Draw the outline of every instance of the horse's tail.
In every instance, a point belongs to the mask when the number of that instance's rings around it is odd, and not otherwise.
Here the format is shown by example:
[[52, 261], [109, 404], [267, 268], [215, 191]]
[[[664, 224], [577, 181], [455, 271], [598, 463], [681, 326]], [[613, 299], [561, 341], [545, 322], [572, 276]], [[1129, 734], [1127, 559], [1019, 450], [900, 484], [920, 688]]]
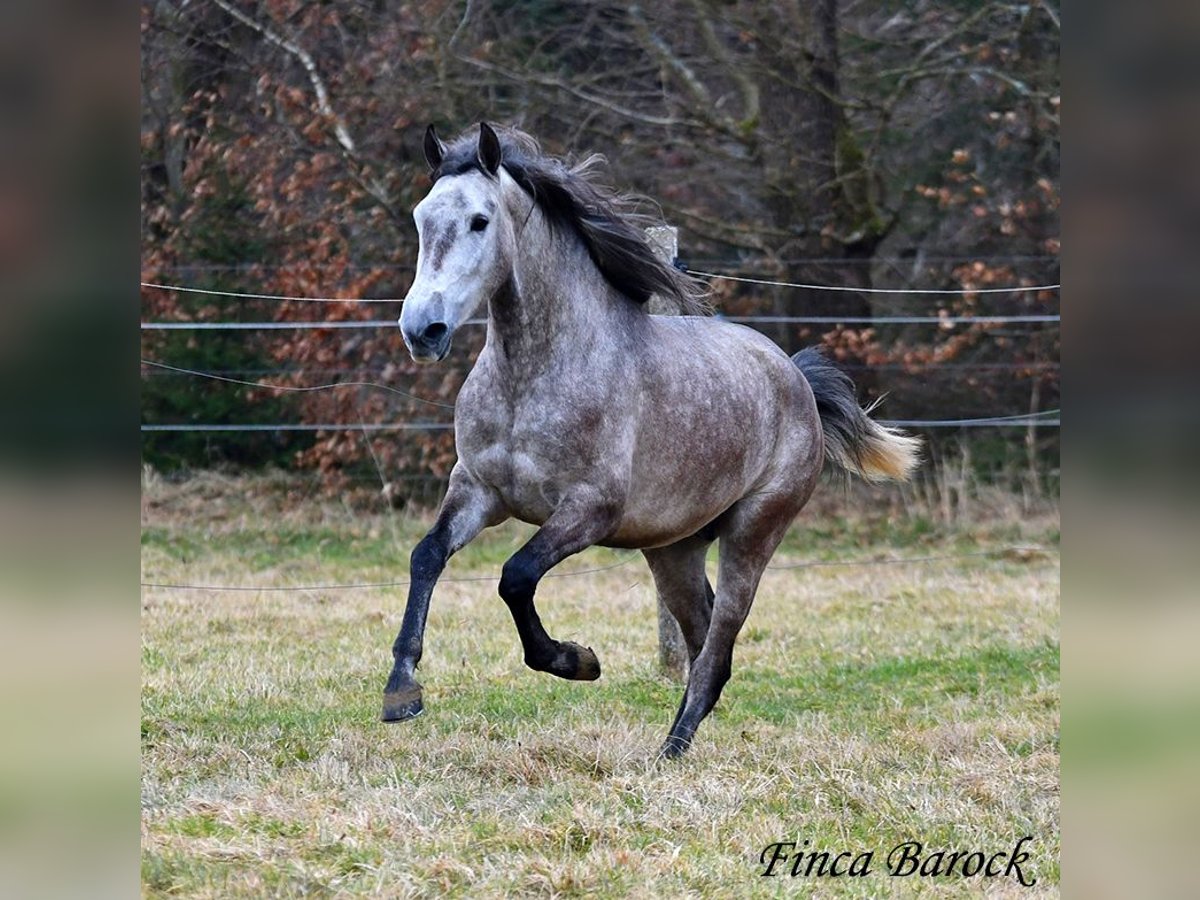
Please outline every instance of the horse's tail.
[[841, 469], [872, 481], [892, 480], [907, 481], [919, 462], [920, 440], [874, 421], [867, 416], [873, 407], [863, 410], [857, 403], [854, 385], [849, 377], [826, 359], [816, 347], [809, 347], [791, 358], [808, 381], [814, 395], [824, 435], [826, 460]]

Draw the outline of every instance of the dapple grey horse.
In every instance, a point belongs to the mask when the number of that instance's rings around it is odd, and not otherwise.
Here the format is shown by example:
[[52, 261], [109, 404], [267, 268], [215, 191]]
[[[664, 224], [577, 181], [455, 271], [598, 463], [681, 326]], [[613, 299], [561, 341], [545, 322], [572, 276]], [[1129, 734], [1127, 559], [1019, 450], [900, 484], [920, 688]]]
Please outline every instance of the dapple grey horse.
[[[416, 276], [398, 323], [413, 359], [432, 363], [446, 358], [455, 331], [486, 303], [487, 340], [457, 399], [454, 422], [458, 457], [436, 523], [411, 553], [409, 596], [382, 705], [384, 721], [406, 720], [422, 712], [422, 688], [415, 679], [432, 591], [449, 557], [485, 528], [515, 517], [539, 529], [503, 566], [498, 592], [512, 613], [528, 667], [568, 679], [599, 678], [600, 663], [591, 649], [549, 637], [534, 607], [536, 586], [552, 566], [592, 545], [642, 550], [661, 597], [680, 625], [690, 660], [686, 691], [661, 753], [672, 757], [684, 752], [730, 676], [734, 642], [751, 607], [761, 575], [789, 525], [813, 492], [825, 461], [870, 479], [906, 479], [917, 463], [918, 441], [872, 421], [857, 404], [850, 380], [811, 349], [790, 358], [767, 338], [748, 328], [704, 316], [699, 284], [656, 255], [628, 201], [597, 183], [595, 156], [574, 167], [543, 153], [527, 134], [483, 124], [446, 145], [430, 125], [423, 145], [435, 184], [413, 211], [420, 241]], [[651, 316], [644, 305], [653, 293], [676, 298], [689, 316]], [[720, 540], [716, 592], [705, 577], [706, 549]]]

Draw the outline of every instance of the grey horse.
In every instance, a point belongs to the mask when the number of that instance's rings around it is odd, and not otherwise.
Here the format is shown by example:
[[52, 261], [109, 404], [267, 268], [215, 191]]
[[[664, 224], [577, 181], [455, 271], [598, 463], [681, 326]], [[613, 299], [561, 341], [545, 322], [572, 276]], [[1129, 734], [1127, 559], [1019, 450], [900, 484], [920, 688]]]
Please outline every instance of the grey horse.
[[[850, 379], [810, 348], [791, 358], [759, 332], [706, 316], [699, 283], [657, 257], [630, 202], [597, 182], [597, 156], [573, 167], [542, 152], [531, 136], [484, 123], [447, 144], [429, 127], [423, 146], [435, 183], [413, 212], [420, 239], [417, 273], [398, 324], [414, 361], [432, 363], [446, 358], [455, 331], [486, 302], [487, 340], [457, 399], [454, 422], [458, 458], [435, 524], [412, 552], [408, 599], [384, 696], [382, 719], [399, 722], [422, 713], [422, 688], [415, 679], [432, 591], [449, 557], [485, 528], [515, 517], [539, 529], [503, 566], [498, 592], [512, 613], [528, 667], [567, 679], [592, 680], [601, 675], [593, 650], [548, 636], [533, 604], [538, 583], [553, 566], [592, 545], [642, 550], [663, 601], [680, 625], [690, 661], [686, 691], [660, 754], [671, 757], [684, 752], [730, 676], [734, 643], [751, 607], [761, 575], [788, 527], [812, 494], [825, 462], [868, 479], [907, 479], [917, 463], [919, 441], [872, 421], [857, 404]], [[687, 315], [649, 316], [644, 305], [654, 293], [676, 299]], [[717, 590], [705, 576], [706, 549], [720, 540]]]

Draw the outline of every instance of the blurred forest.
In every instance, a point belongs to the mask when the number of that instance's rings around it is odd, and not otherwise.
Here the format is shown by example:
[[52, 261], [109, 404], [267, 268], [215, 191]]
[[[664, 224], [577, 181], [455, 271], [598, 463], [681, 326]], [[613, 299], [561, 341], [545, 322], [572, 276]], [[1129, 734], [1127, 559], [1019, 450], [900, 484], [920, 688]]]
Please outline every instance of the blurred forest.
[[[837, 293], [713, 281], [713, 304], [725, 315], [832, 316], [1057, 314], [1058, 292], [976, 293], [984, 288], [1059, 281], [1060, 27], [1057, 4], [928, 0], [661, 0], [651, 3], [526, 0], [332, 0], [163, 0], [142, 3], [142, 277], [148, 282], [291, 296], [403, 298], [411, 280], [418, 246], [410, 212], [429, 187], [420, 138], [430, 121], [446, 136], [484, 119], [520, 126], [557, 154], [605, 153], [613, 184], [651, 197], [678, 231], [681, 261], [701, 271], [849, 287], [957, 289], [946, 295]], [[788, 352], [819, 342], [849, 370], [867, 401], [886, 392], [885, 419], [937, 419], [1022, 414], [1059, 407], [1058, 323], [946, 324], [761, 325]], [[484, 332], [467, 328], [446, 364], [419, 369], [409, 361], [396, 328], [143, 332], [144, 357], [241, 379], [309, 386], [341, 380], [375, 381], [451, 404]], [[145, 459], [160, 467], [280, 463], [316, 470], [332, 486], [369, 475], [395, 482], [447, 475], [454, 458], [451, 431], [362, 432], [146, 433]], [[288, 395], [143, 367], [143, 415], [145, 423], [447, 423], [450, 411], [367, 388]], [[395, 320], [399, 304], [309, 304], [142, 290], [143, 321]], [[967, 441], [979, 466], [1057, 465], [1058, 429], [931, 429], [934, 450]]]

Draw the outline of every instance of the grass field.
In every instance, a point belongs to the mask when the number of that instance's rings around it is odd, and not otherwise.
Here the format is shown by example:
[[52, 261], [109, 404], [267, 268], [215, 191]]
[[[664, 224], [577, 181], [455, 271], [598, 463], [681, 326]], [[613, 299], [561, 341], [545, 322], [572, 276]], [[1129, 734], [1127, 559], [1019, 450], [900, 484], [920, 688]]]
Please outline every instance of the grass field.
[[[775, 563], [997, 553], [900, 565], [849, 565], [769, 570], [735, 652], [733, 679], [684, 760], [659, 764], [654, 757], [679, 701], [681, 687], [657, 671], [653, 584], [640, 556], [593, 549], [559, 566], [564, 571], [620, 566], [543, 583], [538, 607], [552, 635], [594, 647], [605, 670], [598, 683], [570, 683], [525, 669], [510, 617], [495, 593], [495, 575], [531, 530], [509, 524], [486, 534], [453, 559], [434, 597], [422, 670], [427, 713], [408, 724], [381, 724], [377, 710], [405, 597], [403, 587], [279, 592], [143, 589], [142, 797], [143, 891], [147, 896], [728, 896], [1057, 895], [1059, 844], [1059, 620], [1056, 517], [1050, 514], [945, 525], [896, 501], [847, 513], [835, 496], [801, 517]], [[149, 478], [143, 496], [143, 582], [199, 585], [286, 586], [401, 580], [427, 517], [316, 497], [288, 479], [232, 479], [206, 475], [173, 485]], [[929, 849], [1002, 852], [1028, 834], [1027, 889], [1010, 878], [890, 877], [883, 858], [899, 842], [918, 839]], [[809, 840], [807, 849], [875, 853], [868, 877], [761, 877], [760, 855], [768, 843]], [[1050, 547], [1050, 554], [1003, 551], [1016, 544]]]

